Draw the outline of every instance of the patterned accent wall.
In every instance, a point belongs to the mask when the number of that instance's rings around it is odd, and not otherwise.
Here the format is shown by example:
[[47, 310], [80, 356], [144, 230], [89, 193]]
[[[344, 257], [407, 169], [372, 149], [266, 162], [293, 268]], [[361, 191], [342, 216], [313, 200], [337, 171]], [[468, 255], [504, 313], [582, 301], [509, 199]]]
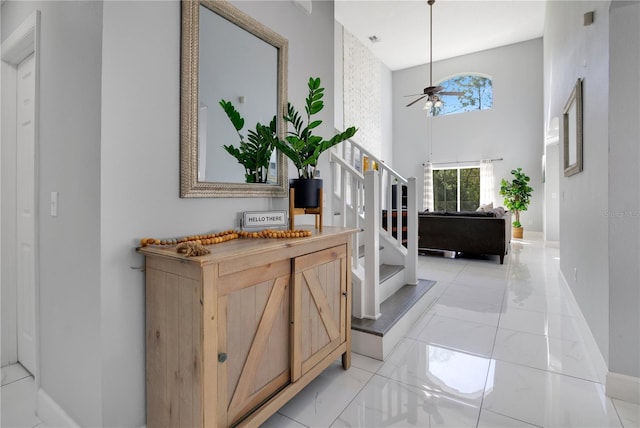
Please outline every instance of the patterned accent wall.
[[353, 139], [380, 158], [382, 152], [381, 129], [381, 65], [379, 60], [354, 36], [347, 31], [343, 29], [344, 107], [344, 121], [345, 127], [356, 126], [358, 131]]

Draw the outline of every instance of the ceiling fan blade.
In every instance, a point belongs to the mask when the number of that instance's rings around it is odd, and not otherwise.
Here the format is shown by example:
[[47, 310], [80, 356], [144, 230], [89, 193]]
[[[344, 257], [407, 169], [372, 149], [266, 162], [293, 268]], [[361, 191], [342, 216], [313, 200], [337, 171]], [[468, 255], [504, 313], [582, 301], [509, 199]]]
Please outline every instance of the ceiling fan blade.
[[442, 95], [450, 95], [461, 96], [465, 94], [465, 92], [440, 92], [437, 94]]
[[416, 103], [427, 96], [428, 95], [424, 95], [420, 97], [408, 104], [406, 107], [409, 107]]
[[423, 96], [427, 94], [421, 93], [420, 93], [418, 94], [404, 95], [404, 97], [408, 97]]

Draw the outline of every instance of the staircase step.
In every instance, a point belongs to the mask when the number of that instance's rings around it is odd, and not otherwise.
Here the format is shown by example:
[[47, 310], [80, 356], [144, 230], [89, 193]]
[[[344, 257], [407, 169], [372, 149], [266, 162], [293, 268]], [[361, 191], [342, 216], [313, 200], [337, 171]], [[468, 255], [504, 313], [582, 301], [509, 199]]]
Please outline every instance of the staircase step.
[[[365, 248], [364, 244], [359, 246], [358, 253], [359, 258], [363, 258], [365, 253]], [[381, 251], [384, 249], [384, 246], [380, 245], [379, 248], [380, 252]]]
[[[392, 277], [396, 274], [404, 270], [404, 267], [400, 265], [381, 264], [379, 271], [379, 282], [382, 283], [386, 281]], [[400, 284], [396, 284], [399, 286]]]
[[432, 280], [419, 279], [417, 285], [405, 285], [380, 305], [381, 316], [376, 320], [352, 318], [352, 330], [359, 331], [381, 337], [385, 335], [414, 305], [417, 302], [431, 289], [436, 282]]

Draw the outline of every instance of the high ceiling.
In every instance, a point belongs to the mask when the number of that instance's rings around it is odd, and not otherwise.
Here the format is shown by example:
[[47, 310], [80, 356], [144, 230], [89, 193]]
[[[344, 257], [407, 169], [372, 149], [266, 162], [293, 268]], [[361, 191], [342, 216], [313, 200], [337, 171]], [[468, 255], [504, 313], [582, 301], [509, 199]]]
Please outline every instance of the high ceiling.
[[[543, 35], [546, 0], [437, 0], [433, 6], [433, 62], [444, 59], [537, 38]], [[391, 70], [398, 70], [429, 62], [429, 6], [426, 0], [335, 0], [335, 15], [337, 20], [366, 46]], [[379, 41], [374, 44], [368, 39], [375, 35]]]

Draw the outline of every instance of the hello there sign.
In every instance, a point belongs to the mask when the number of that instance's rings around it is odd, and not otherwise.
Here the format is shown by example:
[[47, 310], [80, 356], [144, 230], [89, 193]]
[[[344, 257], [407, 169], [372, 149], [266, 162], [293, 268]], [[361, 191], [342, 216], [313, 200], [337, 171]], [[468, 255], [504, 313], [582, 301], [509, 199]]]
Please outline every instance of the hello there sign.
[[287, 211], [252, 211], [250, 212], [243, 212], [242, 221], [242, 228], [257, 228], [280, 227], [287, 227]]

